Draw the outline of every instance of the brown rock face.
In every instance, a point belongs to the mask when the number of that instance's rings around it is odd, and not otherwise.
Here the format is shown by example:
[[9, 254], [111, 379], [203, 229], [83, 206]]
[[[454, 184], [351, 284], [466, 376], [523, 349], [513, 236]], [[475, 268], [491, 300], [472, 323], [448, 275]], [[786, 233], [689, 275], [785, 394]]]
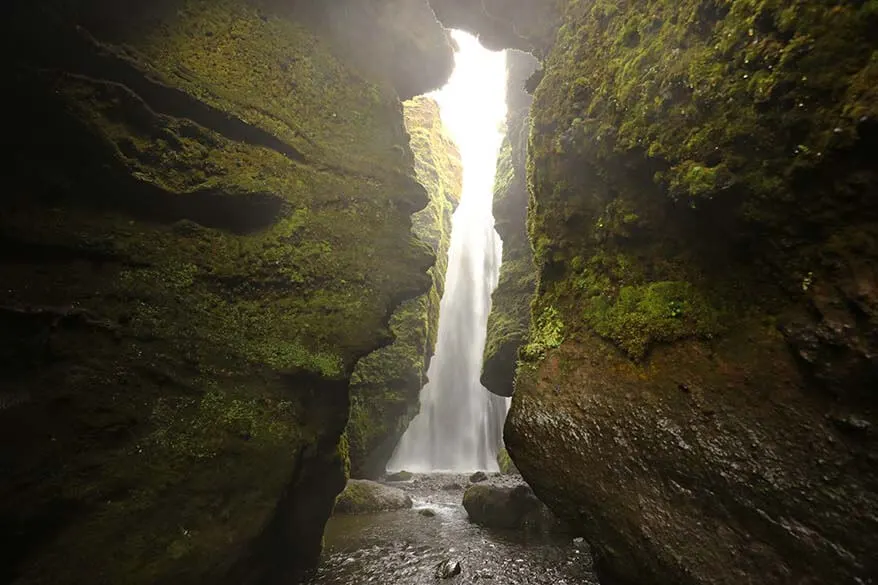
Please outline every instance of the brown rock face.
[[[854, 583], [874, 575], [875, 522], [870, 512], [876, 507], [871, 449], [874, 431], [865, 419], [829, 419], [827, 402], [812, 397], [783, 338], [777, 333], [765, 335], [756, 343], [743, 332], [712, 346], [694, 341], [656, 350], [647, 367], [630, 363], [606, 342], [566, 343], [549, 353], [536, 373], [520, 377], [506, 429], [507, 447], [525, 478], [535, 483], [540, 498], [580, 529], [595, 547], [602, 571], [631, 583], [743, 583], [756, 573], [769, 583]], [[752, 332], [763, 329], [757, 325], [743, 328]]]
[[[605, 577], [638, 584], [872, 583], [878, 573], [878, 466], [875, 459], [878, 374], [878, 303], [875, 266], [878, 261], [878, 177], [872, 153], [878, 143], [878, 103], [875, 99], [876, 12], [865, 5], [826, 6], [816, 2], [761, 4], [651, 1], [558, 3], [562, 23], [543, 63], [544, 74], [534, 95], [528, 157], [528, 231], [539, 272], [527, 344], [522, 348], [505, 436], [510, 455], [538, 496], [590, 540]], [[488, 29], [483, 9], [458, 7], [454, 17]]]

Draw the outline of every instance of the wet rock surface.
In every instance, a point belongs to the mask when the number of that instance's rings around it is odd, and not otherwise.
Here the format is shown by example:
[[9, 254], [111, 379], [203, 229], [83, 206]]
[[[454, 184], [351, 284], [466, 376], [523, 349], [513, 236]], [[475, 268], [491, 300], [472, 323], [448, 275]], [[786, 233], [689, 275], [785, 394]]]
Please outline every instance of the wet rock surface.
[[360, 480], [352, 479], [347, 482], [345, 489], [336, 499], [334, 514], [359, 514], [408, 508], [412, 508], [412, 499], [402, 490], [369, 480]]
[[411, 472], [405, 471], [399, 471], [386, 476], [385, 481], [392, 482], [403, 482], [410, 481], [414, 476]]
[[561, 531], [561, 525], [551, 512], [534, 494], [529, 486], [522, 484], [511, 487], [480, 484], [469, 487], [464, 494], [463, 503], [471, 521], [490, 528], [513, 529], [542, 532]]
[[477, 471], [468, 478], [471, 483], [476, 483], [486, 481], [488, 478], [487, 474], [483, 471]]
[[[393, 484], [412, 496], [414, 509], [352, 516], [334, 516], [327, 525], [324, 553], [319, 568], [306, 585], [364, 585], [368, 583], [387, 585], [425, 585], [439, 582], [455, 584], [493, 583], [507, 585], [597, 585], [588, 548], [583, 542], [575, 543], [569, 538], [555, 535], [529, 534], [519, 530], [498, 530], [485, 528], [470, 522], [461, 502], [461, 492], [441, 489], [451, 483], [466, 484], [467, 475], [416, 475], [410, 483]], [[512, 488], [522, 483], [520, 478], [497, 476], [478, 486]], [[461, 573], [437, 580], [437, 565], [459, 563]], [[418, 513], [424, 509], [434, 510], [436, 517], [426, 518]]]
[[459, 562], [450, 559], [441, 562], [436, 565], [436, 577], [442, 579], [446, 579], [457, 576], [461, 573], [461, 566]]

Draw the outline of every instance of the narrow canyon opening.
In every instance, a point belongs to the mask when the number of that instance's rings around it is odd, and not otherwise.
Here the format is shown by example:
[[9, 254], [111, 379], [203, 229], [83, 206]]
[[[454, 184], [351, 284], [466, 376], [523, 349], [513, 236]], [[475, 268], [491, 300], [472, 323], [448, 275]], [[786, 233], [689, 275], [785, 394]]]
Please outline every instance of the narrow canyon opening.
[[462, 31], [451, 31], [459, 49], [455, 56], [456, 65], [447, 85], [430, 95], [439, 103], [442, 120], [459, 148], [463, 167], [463, 186], [460, 204], [454, 215], [444, 293], [440, 304], [437, 346], [427, 373], [428, 380], [420, 393], [420, 412], [410, 423], [387, 466], [389, 471], [438, 472], [498, 471], [497, 455], [502, 443], [502, 427], [510, 400], [488, 392], [479, 382], [492, 292], [497, 286], [501, 257], [501, 241], [494, 228], [492, 204], [496, 165], [506, 112], [506, 53], [488, 51], [472, 36]]
[[308, 585], [569, 584], [708, 585], [875, 584], [878, 533], [878, 169], [878, 0], [624, 2], [503, 0], [42, 0], [10, 0], [6, 10], [7, 138], [0, 234], [0, 522], [9, 544], [0, 551], [0, 582], [18, 585], [296, 585]]
[[[509, 235], [523, 233], [525, 125], [531, 101], [522, 87], [537, 65], [531, 56], [522, 52], [488, 50], [472, 34], [452, 29], [456, 66], [444, 87], [405, 103], [407, 119], [418, 117], [421, 124], [408, 123], [416, 156], [424, 151], [423, 118], [439, 117], [462, 167], [459, 201], [450, 222], [450, 243], [439, 248], [437, 268], [448, 266], [438, 280], [443, 283], [435, 347], [419, 397], [419, 407], [387, 460], [383, 475], [357, 472], [337, 500], [334, 514], [327, 524], [320, 567], [307, 585], [356, 585], [377, 582], [395, 585], [435, 582], [439, 578], [454, 583], [491, 579], [533, 585], [567, 584], [596, 585], [589, 553], [581, 538], [574, 541], [554, 515], [541, 503], [511, 464], [503, 446], [503, 428], [511, 398], [488, 390], [482, 382], [491, 334], [492, 293], [505, 294], [497, 287], [502, 280], [501, 261], [509, 257], [520, 266], [531, 263], [522, 253], [520, 240], [505, 250], [495, 223]], [[435, 190], [436, 160], [427, 173], [418, 173], [428, 191]], [[359, 401], [352, 410], [355, 420], [362, 416]], [[444, 149], [435, 138], [426, 147]], [[503, 216], [493, 216], [499, 201]], [[349, 434], [358, 432], [358, 425], [349, 425]]]

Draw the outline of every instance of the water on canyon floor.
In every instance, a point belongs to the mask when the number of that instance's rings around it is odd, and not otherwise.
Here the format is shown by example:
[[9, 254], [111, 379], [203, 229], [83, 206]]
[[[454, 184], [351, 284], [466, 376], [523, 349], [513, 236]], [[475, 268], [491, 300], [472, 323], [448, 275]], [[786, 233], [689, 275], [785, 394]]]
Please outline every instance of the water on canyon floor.
[[[502, 444], [501, 432], [509, 400], [489, 393], [479, 382], [491, 293], [497, 284], [501, 249], [492, 214], [494, 171], [502, 134], [499, 130], [505, 115], [505, 54], [486, 51], [473, 36], [454, 30], [453, 35], [458, 44], [457, 65], [448, 85], [435, 95], [444, 121], [461, 150], [464, 173], [463, 197], [454, 217], [444, 296], [441, 301], [437, 347], [428, 372], [429, 381], [422, 390], [420, 412], [408, 428], [387, 468], [420, 473], [412, 481], [392, 484], [408, 492], [415, 504], [413, 509], [361, 515], [331, 517], [325, 529], [322, 562], [308, 585], [416, 585], [437, 583], [435, 565], [447, 560], [461, 563], [461, 573], [441, 582], [456, 585], [482, 583], [501, 585], [596, 585], [587, 546], [566, 536], [492, 530], [470, 523], [462, 502], [468, 476], [445, 473], [497, 469], [496, 455]], [[519, 476], [496, 476], [491, 483], [524, 483]], [[418, 512], [426, 507], [436, 514], [428, 518]], [[456, 483], [456, 489], [442, 489]]]
[[451, 471], [498, 470], [496, 456], [502, 444], [502, 427], [508, 408], [508, 400], [488, 392], [479, 382], [492, 292], [497, 285], [501, 256], [501, 242], [494, 228], [492, 201], [497, 156], [503, 135], [500, 129], [505, 116], [505, 54], [485, 50], [472, 35], [454, 30], [453, 35], [458, 46], [455, 69], [447, 85], [433, 95], [439, 104], [443, 121], [460, 149], [463, 171], [463, 187], [460, 205], [454, 215], [444, 294], [440, 302], [438, 337], [435, 352], [427, 374], [429, 380], [420, 393], [420, 411], [408, 427], [388, 465], [388, 469], [415, 471]]
[[[462, 505], [463, 489], [447, 490], [442, 487], [455, 483], [465, 487], [469, 481], [464, 475], [431, 474], [416, 476], [412, 481], [390, 484], [405, 490], [414, 501], [413, 509], [352, 516], [335, 516], [328, 522], [325, 533], [325, 548], [320, 567], [307, 585], [423, 585], [441, 583], [451, 585], [597, 585], [587, 546], [564, 535], [531, 535], [518, 531], [489, 530], [470, 523]], [[462, 570], [459, 575], [440, 581], [435, 575], [435, 565], [448, 559], [459, 562]], [[508, 483], [522, 480], [505, 477], [491, 478], [490, 483]], [[437, 514], [433, 517], [422, 516], [418, 511], [426, 507]]]

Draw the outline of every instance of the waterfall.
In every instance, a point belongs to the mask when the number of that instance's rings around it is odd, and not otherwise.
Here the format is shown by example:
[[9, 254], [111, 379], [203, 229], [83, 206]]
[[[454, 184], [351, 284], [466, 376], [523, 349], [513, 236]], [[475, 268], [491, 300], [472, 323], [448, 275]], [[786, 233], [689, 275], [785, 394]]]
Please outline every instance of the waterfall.
[[389, 470], [406, 470], [415, 472], [497, 470], [496, 455], [502, 444], [502, 428], [510, 400], [490, 393], [479, 382], [492, 292], [497, 286], [501, 256], [501, 241], [494, 229], [492, 202], [497, 157], [502, 137], [500, 129], [505, 118], [505, 95], [506, 77], [505, 54], [486, 51], [473, 36], [459, 31], [452, 31], [459, 50], [455, 56], [455, 69], [447, 85], [432, 96], [439, 102], [442, 119], [460, 149], [463, 167], [463, 186], [461, 202], [454, 215], [444, 293], [440, 303], [439, 326], [436, 349], [428, 370], [428, 381], [420, 392], [420, 410], [407, 429], [387, 466]]

